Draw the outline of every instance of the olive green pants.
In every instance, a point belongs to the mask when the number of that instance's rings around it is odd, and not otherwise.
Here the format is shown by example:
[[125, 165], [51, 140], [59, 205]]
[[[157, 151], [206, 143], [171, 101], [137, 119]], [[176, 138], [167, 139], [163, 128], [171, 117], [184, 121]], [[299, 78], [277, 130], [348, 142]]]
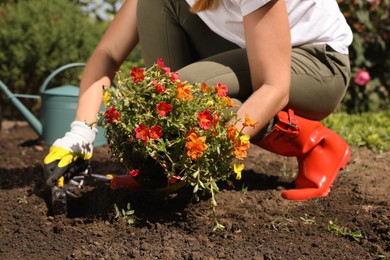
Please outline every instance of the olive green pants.
[[[242, 102], [252, 94], [252, 88], [249, 67], [246, 50], [221, 37], [209, 29], [205, 23], [195, 14], [189, 12], [189, 7], [185, 0], [139, 0], [137, 14], [138, 28], [145, 66], [150, 66], [159, 58], [163, 58], [166, 65], [179, 72], [179, 77], [190, 82], [205, 82], [209, 84], [221, 82], [229, 87], [228, 95]], [[317, 45], [308, 44], [292, 48], [292, 57], [290, 99], [287, 108], [293, 109], [296, 114], [309, 119], [320, 120], [332, 113], [344, 96], [350, 79], [350, 69], [348, 56], [337, 53], [325, 44]], [[261, 106], [261, 99], [258, 104]]]

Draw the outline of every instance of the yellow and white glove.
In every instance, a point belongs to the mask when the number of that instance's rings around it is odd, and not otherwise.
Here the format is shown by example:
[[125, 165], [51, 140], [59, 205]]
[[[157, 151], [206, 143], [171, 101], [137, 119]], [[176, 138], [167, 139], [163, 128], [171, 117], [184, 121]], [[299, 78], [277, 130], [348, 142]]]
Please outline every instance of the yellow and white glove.
[[67, 173], [72, 168], [77, 170], [75, 171], [81, 171], [87, 167], [89, 158], [91, 159], [93, 151], [93, 141], [94, 141], [98, 131], [95, 127], [92, 128], [85, 123], [80, 121], [75, 121], [71, 123], [71, 130], [66, 133], [64, 137], [56, 140], [52, 145], [49, 152], [44, 159], [44, 170], [45, 174], [48, 178], [46, 184], [51, 186], [55, 185], [60, 177]]

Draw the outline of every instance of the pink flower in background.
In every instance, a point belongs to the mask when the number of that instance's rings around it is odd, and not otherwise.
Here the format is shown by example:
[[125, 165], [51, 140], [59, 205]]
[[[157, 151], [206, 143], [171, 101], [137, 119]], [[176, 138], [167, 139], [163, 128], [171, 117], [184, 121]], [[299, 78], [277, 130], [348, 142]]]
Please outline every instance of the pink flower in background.
[[354, 79], [354, 82], [359, 85], [362, 86], [366, 85], [371, 79], [371, 78], [368, 72], [364, 70], [360, 69], [358, 69], [356, 75]]

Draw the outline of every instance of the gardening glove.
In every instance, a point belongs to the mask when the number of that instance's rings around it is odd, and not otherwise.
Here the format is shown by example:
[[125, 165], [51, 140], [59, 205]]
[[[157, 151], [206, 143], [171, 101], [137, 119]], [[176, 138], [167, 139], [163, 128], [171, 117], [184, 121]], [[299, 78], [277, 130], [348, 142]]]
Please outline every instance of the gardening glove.
[[60, 177], [65, 175], [65, 178], [70, 178], [85, 170], [88, 166], [88, 160], [92, 157], [93, 147], [93, 142], [97, 134], [98, 130], [89, 126], [85, 123], [80, 121], [74, 121], [71, 125], [71, 131], [66, 133], [64, 137], [56, 140], [52, 145], [48, 154], [44, 159], [44, 173], [48, 178], [46, 183], [50, 186], [55, 185]]

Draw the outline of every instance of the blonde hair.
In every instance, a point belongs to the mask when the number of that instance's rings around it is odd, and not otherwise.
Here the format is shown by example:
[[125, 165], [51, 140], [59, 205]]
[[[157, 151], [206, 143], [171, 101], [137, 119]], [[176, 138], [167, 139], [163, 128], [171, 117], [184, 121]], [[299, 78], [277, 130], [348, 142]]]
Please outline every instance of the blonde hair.
[[195, 2], [193, 6], [191, 7], [190, 11], [194, 13], [195, 13], [207, 10], [212, 9], [217, 7], [219, 3], [219, 0], [195, 0]]

